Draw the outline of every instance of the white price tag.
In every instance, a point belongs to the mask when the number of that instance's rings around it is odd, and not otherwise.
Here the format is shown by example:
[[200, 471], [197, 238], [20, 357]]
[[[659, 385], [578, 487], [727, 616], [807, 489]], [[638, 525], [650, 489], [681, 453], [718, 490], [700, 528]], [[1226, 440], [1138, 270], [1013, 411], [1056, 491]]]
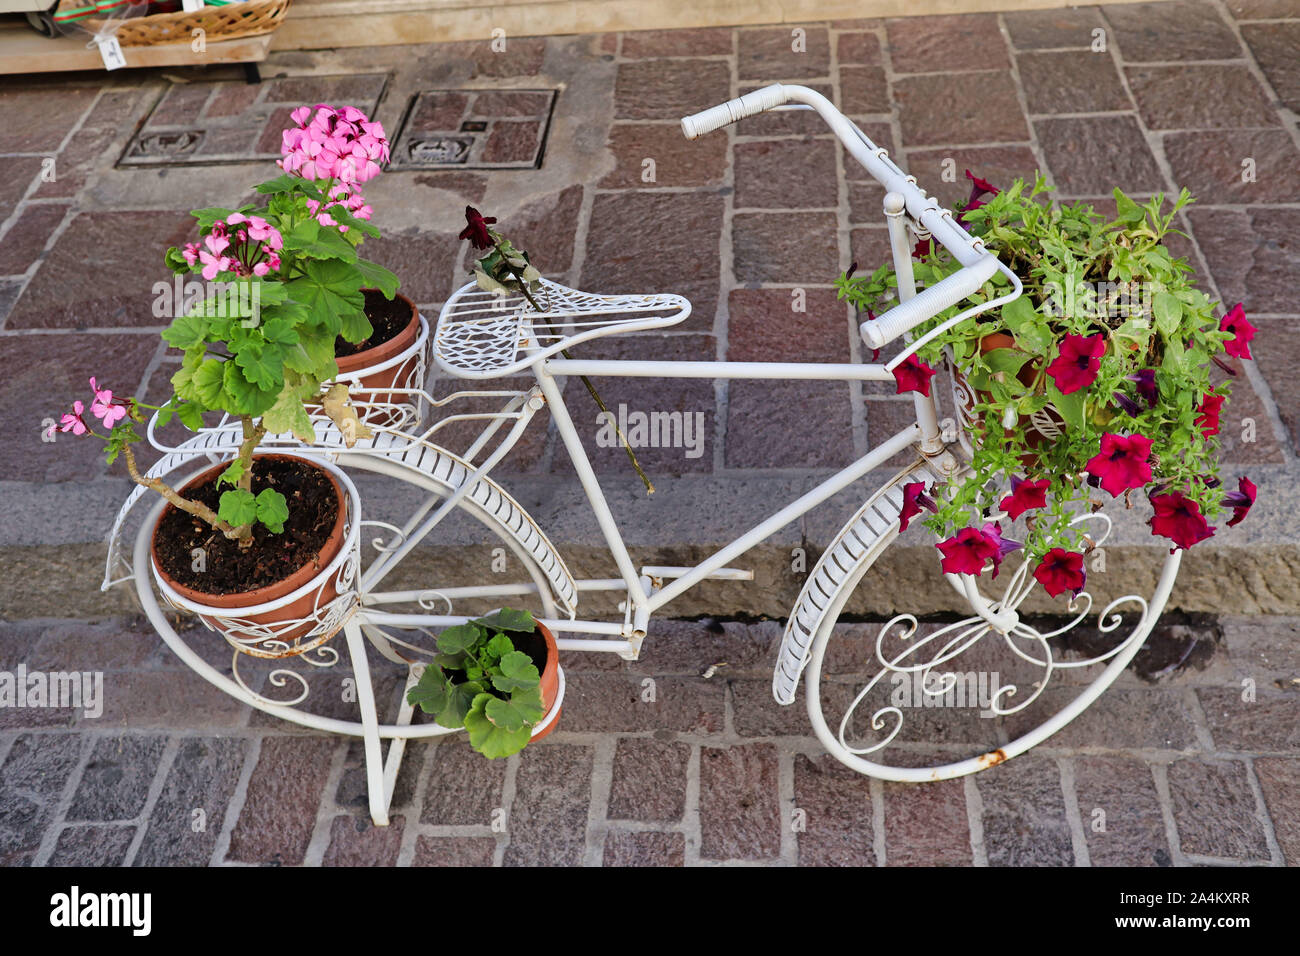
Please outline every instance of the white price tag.
[[98, 36], [94, 38], [97, 45], [106, 70], [112, 71], [126, 66], [126, 62], [119, 42], [115, 36]]
[[204, 0], [183, 0], [183, 12], [196, 12], [202, 9], [204, 5]]

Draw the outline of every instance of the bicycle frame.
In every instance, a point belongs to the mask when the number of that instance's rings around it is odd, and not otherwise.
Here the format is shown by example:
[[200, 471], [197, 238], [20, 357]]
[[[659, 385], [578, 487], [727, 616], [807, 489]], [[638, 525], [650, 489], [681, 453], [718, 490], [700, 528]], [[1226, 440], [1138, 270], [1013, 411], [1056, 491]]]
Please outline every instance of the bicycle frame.
[[[893, 370], [930, 339], [952, 325], [1018, 297], [1021, 282], [931, 198], [822, 95], [805, 87], [777, 84], [682, 121], [688, 138], [746, 116], [793, 101], [818, 112], [854, 158], [888, 190], [883, 203], [894, 266], [899, 278], [899, 305], [873, 322], [863, 322], [859, 330], [870, 346], [878, 347], [978, 290], [999, 269], [1011, 280], [1012, 292], [966, 309], [935, 330], [908, 345], [889, 363], [844, 364], [733, 362], [659, 362], [575, 359], [556, 356], [562, 346], [553, 345], [527, 363], [549, 408], [627, 593], [626, 619], [620, 632], [635, 654], [645, 636], [650, 615], [699, 582], [716, 576], [733, 577], [744, 573], [727, 568], [726, 564], [912, 445], [943, 475], [953, 474], [960, 466], [941, 434], [935, 398], [912, 392], [916, 421], [763, 520], [692, 568], [659, 569], [675, 580], [666, 585], [636, 570], [615, 518], [589, 460], [556, 379], [565, 376], [868, 381], [894, 381]], [[920, 235], [935, 237], [963, 266], [957, 273], [918, 294], [913, 277], [907, 222], [909, 215]], [[448, 499], [386, 562], [382, 558], [363, 579], [370, 588], [456, 505]], [[525, 414], [465, 485], [487, 474], [520, 437], [531, 415]], [[579, 589], [610, 589], [619, 579], [577, 582]], [[488, 429], [470, 448], [471, 457], [483, 448], [491, 434]], [[547, 621], [556, 631], [572, 630], [577, 622]], [[582, 650], [595, 650], [600, 642], [582, 641]], [[607, 649], [624, 650], [616, 640]]]

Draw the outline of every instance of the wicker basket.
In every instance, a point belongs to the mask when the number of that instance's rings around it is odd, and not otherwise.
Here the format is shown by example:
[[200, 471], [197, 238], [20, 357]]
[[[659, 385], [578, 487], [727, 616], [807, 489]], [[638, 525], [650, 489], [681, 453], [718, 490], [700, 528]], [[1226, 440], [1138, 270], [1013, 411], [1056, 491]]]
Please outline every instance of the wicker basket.
[[118, 20], [86, 19], [81, 24], [93, 32], [99, 32], [107, 26], [122, 46], [148, 46], [192, 41], [194, 29], [202, 29], [208, 43], [270, 33], [276, 29], [287, 13], [291, 0], [245, 0], [222, 6], [204, 7], [198, 11], [157, 14]]

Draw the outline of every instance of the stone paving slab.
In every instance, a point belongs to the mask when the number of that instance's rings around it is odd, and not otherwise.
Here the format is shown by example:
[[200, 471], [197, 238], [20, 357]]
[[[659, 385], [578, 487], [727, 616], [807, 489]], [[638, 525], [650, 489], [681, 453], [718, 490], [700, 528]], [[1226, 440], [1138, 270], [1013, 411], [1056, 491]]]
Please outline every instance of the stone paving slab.
[[[1294, 543], [1300, 416], [1295, 288], [1300, 280], [1300, 9], [1287, 0], [1178, 0], [1172, 3], [758, 27], [512, 39], [503, 53], [483, 42], [273, 54], [257, 87], [228, 68], [0, 79], [0, 153], [10, 174], [0, 189], [0, 409], [12, 433], [0, 470], [0, 553], [11, 573], [0, 587], [0, 670], [75, 668], [104, 674], [103, 714], [48, 707], [0, 709], [0, 864], [424, 865], [1101, 865], [1300, 864], [1297, 620], [1300, 574]], [[438, 133], [485, 121], [483, 155], [527, 165], [537, 144], [533, 98], [558, 90], [537, 169], [393, 169], [366, 188], [384, 237], [367, 245], [431, 317], [467, 276], [459, 230], [466, 203], [494, 216], [549, 276], [598, 291], [677, 291], [693, 301], [692, 317], [666, 334], [601, 340], [585, 356], [849, 362], [865, 358], [850, 310], [833, 300], [832, 279], [852, 262], [875, 264], [887, 254], [879, 191], [807, 113], [770, 114], [690, 144], [679, 136], [678, 117], [779, 79], [822, 90], [946, 204], [964, 197], [964, 168], [1000, 184], [1041, 170], [1061, 195], [1113, 212], [1112, 184], [1140, 197], [1186, 185], [1200, 196], [1171, 245], [1224, 305], [1241, 301], [1260, 330], [1224, 418], [1226, 470], [1246, 470], [1262, 491], [1250, 522], [1217, 535], [1185, 560], [1166, 628], [1094, 708], [1031, 754], [972, 778], [922, 787], [865, 780], [823, 755], [801, 702], [782, 709], [769, 696], [780, 619], [803, 583], [791, 561], [800, 548], [810, 563], [856, 503], [848, 495], [774, 536], [753, 554], [754, 585], [706, 584], [655, 625], [640, 662], [574, 654], [561, 728], [519, 757], [489, 765], [457, 738], [409, 747], [388, 828], [370, 825], [359, 748], [255, 713], [189, 673], [143, 624], [124, 589], [99, 593], [104, 535], [129, 487], [120, 466], [105, 468], [87, 447], [39, 437], [90, 373], [156, 397], [176, 366], [160, 344], [153, 291], [164, 247], [190, 239], [188, 208], [242, 202], [251, 183], [269, 176], [276, 130], [293, 104], [325, 100], [365, 103], [394, 135], [421, 91], [473, 91], [416, 125]], [[614, 406], [700, 415], [701, 447], [641, 450], [660, 493], [647, 500], [618, 449], [602, 448], [579, 383], [565, 384], [583, 440], [640, 562], [677, 564], [699, 559], [910, 420], [910, 403], [875, 385], [623, 380], [603, 388]], [[954, 606], [928, 552], [906, 540], [881, 560], [878, 581], [831, 645], [823, 706], [848, 705], [879, 621], [900, 609], [940, 615]], [[545, 415], [500, 471], [583, 576], [611, 573], [554, 429]], [[1002, 745], [1074, 694], [1083, 678], [1071, 673], [1022, 714], [985, 720], [961, 708], [912, 708], [888, 756], [898, 767], [934, 764]], [[1160, 559], [1137, 515], [1121, 523], [1100, 587], [1147, 587]], [[410, 586], [491, 560], [451, 528], [448, 548], [422, 549], [409, 566]], [[157, 148], [180, 147], [181, 167], [123, 164], [140, 134]], [[317, 683], [321, 712], [346, 717], [354, 708], [340, 673]], [[408, 497], [374, 487], [375, 517], [399, 517]], [[213, 666], [230, 666], [223, 644], [193, 640]], [[976, 654], [978, 669], [1012, 680], [1012, 667]], [[391, 706], [401, 675], [387, 674], [378, 689]]]
[[[887, 783], [862, 777], [828, 758], [812, 735], [802, 698], [791, 707], [773, 705], [766, 674], [775, 624], [667, 620], [652, 628], [643, 660], [630, 664], [592, 653], [566, 656], [568, 695], [557, 732], [509, 760], [487, 761], [457, 735], [409, 746], [395, 789], [390, 826], [378, 829], [370, 822], [360, 744], [270, 720], [250, 721], [247, 707], [207, 711], [197, 704], [207, 684], [181, 667], [139, 617], [85, 623], [60, 621], [0, 626], [0, 649], [7, 669], [51, 667], [51, 653], [79, 635], [85, 652], [60, 651], [63, 668], [103, 668], [104, 718], [48, 707], [6, 708], [0, 730], [0, 860], [9, 865], [718, 865], [1300, 865], [1297, 837], [1300, 740], [1295, 734], [1300, 652], [1293, 640], [1300, 618], [1204, 618], [1169, 628], [1149, 643], [1151, 654], [1177, 653], [1180, 634], [1212, 650], [1159, 677], [1136, 669], [1077, 720], [1029, 754], [971, 777], [934, 784]], [[875, 759], [900, 768], [951, 761], [1006, 743], [1024, 728], [1019, 717], [986, 718], [956, 697], [954, 706], [928, 707], [898, 699], [907, 731]], [[842, 626], [827, 658], [826, 707], [843, 707], [860, 684], [861, 652], [882, 622]], [[313, 711], [354, 719], [356, 704], [343, 685], [313, 676]], [[108, 714], [157, 712], [157, 721], [119, 725]], [[961, 666], [995, 667], [995, 657], [979, 655]], [[212, 634], [194, 632], [193, 645], [222, 643]], [[176, 689], [160, 705], [158, 677]], [[379, 682], [392, 665], [371, 659]], [[96, 639], [114, 650], [95, 656]], [[1053, 692], [1048, 713], [1065, 699]]]

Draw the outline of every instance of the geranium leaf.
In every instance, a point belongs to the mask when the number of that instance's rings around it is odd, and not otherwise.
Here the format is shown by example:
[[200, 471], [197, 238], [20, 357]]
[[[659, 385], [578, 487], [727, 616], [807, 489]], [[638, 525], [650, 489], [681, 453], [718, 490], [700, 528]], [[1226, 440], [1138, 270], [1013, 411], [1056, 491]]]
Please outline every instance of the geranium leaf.
[[486, 690], [478, 681], [466, 681], [459, 684], [451, 684], [447, 702], [444, 708], [437, 716], [437, 723], [445, 727], [459, 727], [464, 726], [466, 716], [469, 712], [475, 699]]
[[249, 491], [242, 489], [236, 489], [222, 493], [219, 502], [218, 515], [222, 520], [235, 527], [239, 527], [250, 524], [257, 518], [257, 507], [254, 495]]
[[522, 726], [513, 731], [507, 730], [492, 722], [487, 716], [485, 711], [490, 702], [499, 701], [490, 694], [482, 693], [475, 698], [470, 709], [465, 716], [464, 724], [468, 732], [471, 745], [486, 757], [493, 759], [509, 756], [522, 750], [527, 744], [530, 738], [530, 727]]
[[447, 628], [438, 635], [437, 645], [440, 652], [449, 655], [462, 653], [468, 650], [479, 640], [480, 634], [479, 630], [471, 624], [463, 624]]
[[383, 266], [368, 260], [358, 258], [355, 264], [362, 275], [366, 286], [377, 289], [388, 299], [393, 299], [401, 282], [395, 274]]
[[416, 685], [408, 690], [407, 701], [414, 706], [418, 706], [426, 713], [437, 716], [446, 709], [450, 698], [450, 683], [440, 668], [435, 666], [427, 666]]
[[499, 674], [494, 674], [492, 678], [493, 687], [500, 692], [509, 693], [524, 689], [536, 688], [540, 681], [540, 675], [536, 666], [528, 655], [520, 651], [511, 651], [501, 657], [499, 664]]
[[233, 414], [259, 416], [274, 404], [282, 383], [276, 382], [269, 388], [263, 388], [248, 379], [243, 372], [238, 362], [230, 361], [224, 363], [222, 405], [218, 406]]
[[283, 494], [273, 488], [266, 488], [259, 493], [256, 498], [256, 514], [257, 520], [267, 527], [271, 532], [278, 534], [283, 532], [284, 523], [288, 516], [288, 506]]
[[172, 347], [180, 349], [187, 349], [204, 342], [208, 331], [208, 322], [202, 317], [192, 312], [176, 317], [162, 333], [162, 338]]
[[494, 697], [485, 704], [485, 715], [495, 725], [506, 731], [514, 731], [530, 727], [541, 719], [544, 714], [543, 702], [539, 691], [534, 690], [513, 693], [509, 700]]
[[499, 630], [521, 632], [533, 632], [536, 628], [536, 622], [529, 611], [504, 608], [483, 618], [475, 619], [473, 623], [480, 624], [491, 630]]

